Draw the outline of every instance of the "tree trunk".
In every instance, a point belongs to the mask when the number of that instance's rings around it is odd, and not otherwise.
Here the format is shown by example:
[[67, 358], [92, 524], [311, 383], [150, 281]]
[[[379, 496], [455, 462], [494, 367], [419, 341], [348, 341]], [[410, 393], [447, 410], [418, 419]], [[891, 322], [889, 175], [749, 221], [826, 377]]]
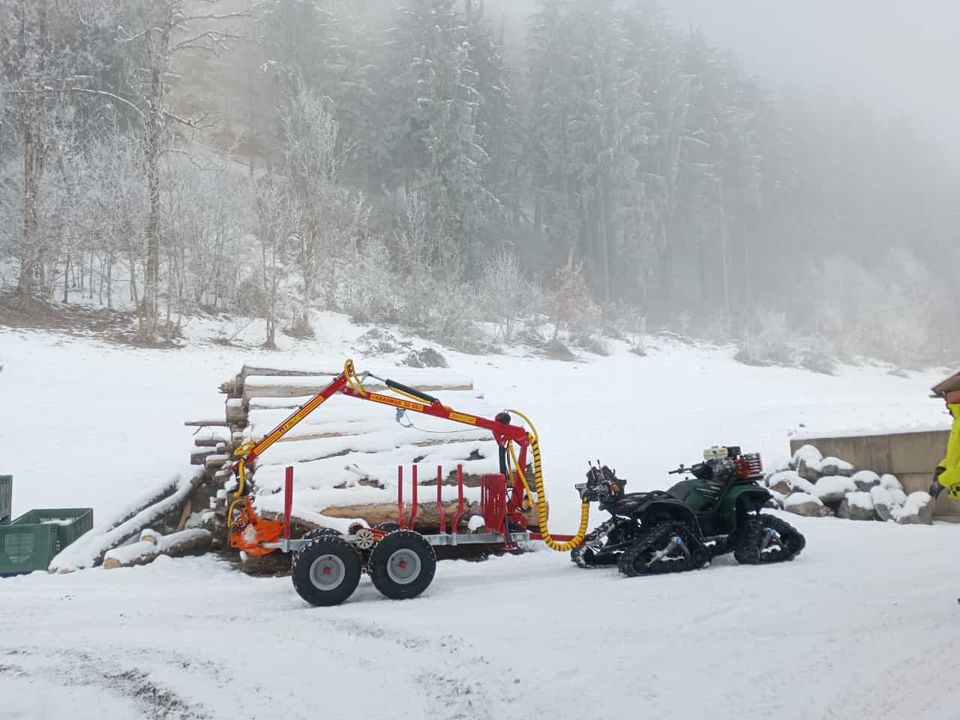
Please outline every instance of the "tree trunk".
[[162, 119], [156, 118], [156, 111], [151, 111], [146, 130], [145, 168], [148, 190], [148, 206], [145, 227], [146, 255], [140, 332], [145, 337], [153, 337], [156, 331], [158, 304], [160, 239], [160, 170], [159, 161], [162, 126]]
[[171, 17], [162, 19], [157, 23], [158, 27], [149, 30], [147, 59], [150, 77], [148, 112], [145, 122], [145, 151], [144, 164], [148, 193], [148, 205], [145, 226], [146, 256], [142, 308], [140, 315], [140, 334], [146, 338], [155, 338], [157, 329], [159, 294], [160, 263], [161, 203], [160, 187], [161, 173], [160, 161], [165, 148], [165, 116], [164, 109], [166, 82], [165, 77], [169, 51], [169, 39], [173, 20], [170, 8]]
[[[44, 129], [46, 118], [46, 100], [42, 86], [47, 47], [47, 0], [21, 0], [22, 25], [20, 29], [21, 63], [31, 62], [27, 57], [35, 51], [38, 66], [29, 70], [21, 66], [21, 79], [25, 81], [27, 90], [24, 96], [23, 138], [24, 148], [24, 198], [23, 235], [20, 258], [21, 262], [18, 284], [18, 293], [22, 300], [37, 296], [39, 281], [42, 271], [42, 243], [40, 223], [41, 197], [41, 186], [46, 156]], [[28, 4], [37, 2], [37, 36], [35, 46], [28, 50], [27, 28]]]

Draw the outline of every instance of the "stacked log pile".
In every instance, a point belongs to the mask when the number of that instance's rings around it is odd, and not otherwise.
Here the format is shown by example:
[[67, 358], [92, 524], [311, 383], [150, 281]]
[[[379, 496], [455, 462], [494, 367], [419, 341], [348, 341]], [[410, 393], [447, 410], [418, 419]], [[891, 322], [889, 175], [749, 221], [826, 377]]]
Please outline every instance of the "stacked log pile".
[[[282, 506], [281, 488], [286, 465], [295, 468], [294, 525], [302, 529], [326, 525], [343, 529], [356, 520], [372, 523], [397, 520], [397, 466], [404, 466], [406, 494], [409, 500], [411, 465], [419, 464], [419, 484], [433, 489], [420, 491], [419, 527], [435, 516], [437, 468], [443, 466], [442, 492], [448, 518], [456, 496], [456, 465], [463, 465], [468, 506], [475, 510], [480, 474], [497, 471], [496, 446], [488, 432], [411, 412], [405, 417], [397, 417], [394, 409], [336, 394], [259, 458], [250, 475], [259, 511], [267, 517], [278, 515]], [[224, 417], [192, 421], [186, 424], [199, 427], [190, 461], [201, 468], [202, 488], [215, 488], [211, 508], [215, 511], [215, 535], [225, 532], [226, 508], [234, 482], [231, 469], [236, 448], [246, 441], [258, 441], [334, 378], [340, 371], [310, 371], [244, 366], [238, 375], [219, 386], [225, 396]], [[491, 417], [497, 413], [474, 388], [471, 380], [442, 370], [403, 370], [378, 373], [437, 396], [448, 406]], [[371, 390], [384, 390], [382, 382], [370, 378], [364, 385]], [[468, 523], [472, 512], [466, 512], [462, 522]]]
[[[404, 466], [408, 514], [412, 465], [419, 464], [420, 508], [415, 526], [425, 531], [437, 526], [436, 491], [438, 465], [442, 467], [441, 489], [447, 521], [456, 513], [456, 465], [463, 465], [466, 509], [461, 521], [465, 531], [478, 508], [480, 474], [497, 471], [496, 445], [488, 432], [411, 412], [408, 417], [396, 416], [392, 408], [337, 395], [322, 405], [256, 462], [249, 475], [259, 512], [266, 517], [278, 517], [282, 508], [282, 480], [287, 464], [295, 467], [294, 536], [321, 525], [345, 531], [357, 520], [372, 524], [397, 520], [397, 467]], [[219, 387], [225, 398], [223, 416], [187, 421], [185, 425], [197, 428], [189, 461], [199, 469], [193, 477], [171, 479], [124, 514], [97, 528], [55, 559], [50, 570], [62, 572], [99, 565], [107, 568], [146, 564], [163, 555], [177, 556], [225, 549], [227, 506], [236, 483], [231, 470], [235, 451], [242, 443], [259, 440], [340, 373], [244, 366], [239, 373]], [[397, 381], [438, 395], [445, 404], [463, 411], [492, 417], [496, 412], [473, 387], [472, 381], [443, 370], [407, 369], [387, 373]], [[369, 380], [365, 386], [371, 390], [384, 390], [381, 381]], [[254, 561], [247, 571], [262, 571]]]

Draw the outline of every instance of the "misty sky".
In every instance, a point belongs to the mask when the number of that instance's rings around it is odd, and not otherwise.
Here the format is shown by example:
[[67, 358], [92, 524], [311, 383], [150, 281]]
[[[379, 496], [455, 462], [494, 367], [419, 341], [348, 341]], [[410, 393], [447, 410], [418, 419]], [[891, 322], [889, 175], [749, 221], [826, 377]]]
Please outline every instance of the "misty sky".
[[[905, 117], [921, 131], [960, 155], [960, 0], [707, 0], [660, 0], [681, 28], [689, 24], [701, 27], [714, 44], [738, 51], [748, 72], [760, 77], [771, 91], [788, 86], [817, 91], [825, 89], [868, 105], [889, 118]], [[487, 0], [490, 9], [518, 18], [536, 8], [536, 0]]]
[[747, 67], [776, 87], [787, 84], [816, 89], [824, 86], [876, 107], [885, 114], [902, 115], [952, 149], [960, 152], [960, 83], [957, 76], [960, 66], [960, 0], [706, 0], [666, 0], [663, 4], [683, 24], [690, 22], [700, 26], [716, 43], [733, 48], [742, 56]]

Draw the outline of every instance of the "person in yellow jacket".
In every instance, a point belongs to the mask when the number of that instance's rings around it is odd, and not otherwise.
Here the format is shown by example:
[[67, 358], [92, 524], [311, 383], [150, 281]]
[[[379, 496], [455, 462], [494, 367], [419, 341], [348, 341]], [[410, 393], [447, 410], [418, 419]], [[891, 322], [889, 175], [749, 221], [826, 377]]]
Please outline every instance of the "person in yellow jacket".
[[936, 468], [930, 490], [931, 497], [936, 498], [944, 489], [948, 490], [951, 497], [960, 498], [960, 372], [934, 388], [935, 396], [943, 398], [946, 402], [947, 408], [953, 418], [953, 426], [949, 437], [945, 459]]

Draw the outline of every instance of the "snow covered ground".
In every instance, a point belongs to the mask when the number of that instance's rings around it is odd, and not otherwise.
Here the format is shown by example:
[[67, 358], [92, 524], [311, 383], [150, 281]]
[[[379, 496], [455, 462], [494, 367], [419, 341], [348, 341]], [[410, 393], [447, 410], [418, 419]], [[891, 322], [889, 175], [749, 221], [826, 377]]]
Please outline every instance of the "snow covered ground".
[[404, 602], [384, 600], [366, 579], [347, 605], [322, 610], [304, 605], [286, 578], [250, 579], [211, 559], [160, 560], [148, 567], [110, 571], [92, 570], [65, 576], [30, 576], [0, 582], [0, 600], [9, 619], [0, 642], [0, 691], [5, 702], [0, 717], [57, 719], [69, 708], [74, 720], [113, 718], [258, 718], [439, 717], [478, 720], [509, 717], [578, 718], [895, 718], [957, 718], [960, 689], [950, 676], [960, 639], [956, 600], [960, 585], [954, 554], [956, 527], [911, 527], [811, 519], [798, 524], [809, 538], [808, 549], [796, 562], [782, 566], [744, 567], [725, 560], [696, 573], [629, 580], [612, 570], [580, 571], [563, 556], [547, 551], [479, 563], [445, 562], [424, 597]]
[[[351, 601], [339, 608], [311, 609], [295, 594], [288, 579], [249, 579], [214, 559], [162, 560], [143, 568], [0, 580], [0, 607], [7, 622], [0, 638], [0, 717], [232, 718], [278, 716], [293, 718], [377, 716], [479, 718], [530, 715], [559, 718], [648, 716], [658, 718], [957, 718], [960, 691], [948, 676], [960, 644], [960, 574], [952, 550], [960, 537], [958, 526], [902, 526], [791, 518], [809, 538], [806, 552], [793, 564], [753, 569], [722, 560], [707, 570], [678, 576], [626, 580], [613, 571], [580, 571], [563, 555], [545, 551], [481, 563], [444, 562], [427, 594], [409, 603], [383, 600], [365, 579]], [[613, 343], [611, 356], [570, 364], [517, 355], [482, 357], [445, 352], [454, 372], [472, 377], [491, 405], [522, 409], [539, 425], [554, 532], [572, 531], [578, 510], [573, 484], [581, 480], [588, 459], [600, 458], [629, 479], [628, 490], [664, 487], [667, 469], [696, 460], [703, 446], [724, 442], [762, 451], [769, 466], [786, 461], [790, 434], [947, 425], [939, 404], [925, 396], [937, 373], [895, 377], [878, 367], [843, 368], [838, 378], [779, 368], [749, 368], [733, 362], [731, 350], [653, 341], [649, 357], [639, 358]], [[335, 368], [365, 329], [326, 315], [319, 339], [275, 353], [197, 343], [176, 351], [134, 349], [52, 334], [0, 331], [0, 472], [14, 474], [14, 514], [36, 506], [94, 505], [98, 518], [111, 517], [175, 473], [189, 472], [190, 432], [183, 419], [221, 415], [222, 399], [215, 389], [244, 363]], [[400, 356], [369, 360], [381, 369]]]

